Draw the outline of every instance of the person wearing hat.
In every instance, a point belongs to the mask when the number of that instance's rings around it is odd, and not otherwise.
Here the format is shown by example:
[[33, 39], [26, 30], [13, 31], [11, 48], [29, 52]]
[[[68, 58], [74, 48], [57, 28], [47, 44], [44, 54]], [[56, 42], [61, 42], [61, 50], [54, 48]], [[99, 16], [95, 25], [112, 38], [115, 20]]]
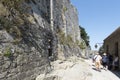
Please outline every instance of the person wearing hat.
[[102, 60], [103, 69], [107, 70], [108, 68], [108, 57], [106, 53], [103, 53]]

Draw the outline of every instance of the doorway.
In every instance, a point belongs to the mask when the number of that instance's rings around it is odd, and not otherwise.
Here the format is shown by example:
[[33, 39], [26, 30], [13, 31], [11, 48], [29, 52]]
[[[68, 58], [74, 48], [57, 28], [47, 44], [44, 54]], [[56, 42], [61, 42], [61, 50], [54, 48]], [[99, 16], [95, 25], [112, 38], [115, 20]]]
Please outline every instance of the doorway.
[[117, 41], [115, 44], [115, 56], [116, 54], [119, 58], [119, 46]]

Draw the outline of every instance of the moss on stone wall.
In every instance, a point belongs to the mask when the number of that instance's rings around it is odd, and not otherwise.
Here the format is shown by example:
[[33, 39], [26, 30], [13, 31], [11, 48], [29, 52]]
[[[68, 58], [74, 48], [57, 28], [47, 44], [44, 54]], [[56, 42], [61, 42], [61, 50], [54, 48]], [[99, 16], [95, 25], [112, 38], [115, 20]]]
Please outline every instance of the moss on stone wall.
[[6, 57], [10, 57], [11, 56], [11, 52], [9, 47], [8, 46], [5, 50], [4, 55]]
[[17, 8], [20, 7], [18, 6], [22, 4], [21, 3], [25, 0], [1, 0], [0, 2], [4, 4], [2, 5], [9, 7], [10, 8], [14, 8], [12, 7]]
[[0, 0], [0, 7], [1, 5], [0, 9], [3, 10], [4, 10], [5, 14], [4, 16], [3, 13], [0, 12], [0, 21], [1, 29], [4, 29], [5, 30], [13, 36], [15, 40], [15, 43], [19, 41], [18, 39], [21, 38], [22, 34], [22, 33], [19, 27], [24, 26], [22, 25], [28, 26], [29, 22], [27, 19], [27, 17], [30, 15], [26, 14], [28, 9], [27, 8], [29, 7], [24, 4], [22, 4], [26, 1], [29, 1], [27, 0]]
[[81, 49], [85, 49], [86, 47], [86, 45], [84, 41], [82, 41], [79, 46]]
[[62, 31], [60, 31], [57, 33], [59, 38], [60, 44], [72, 46], [79, 46], [80, 49], [85, 49], [86, 47], [85, 41], [83, 40], [84, 41], [80, 41], [76, 40], [75, 43], [70, 35], [65, 36], [65, 33]]
[[60, 44], [67, 45], [71, 46], [75, 44], [74, 43], [72, 37], [69, 35], [65, 36], [65, 33], [63, 31], [59, 31], [58, 34], [59, 39], [60, 43]]

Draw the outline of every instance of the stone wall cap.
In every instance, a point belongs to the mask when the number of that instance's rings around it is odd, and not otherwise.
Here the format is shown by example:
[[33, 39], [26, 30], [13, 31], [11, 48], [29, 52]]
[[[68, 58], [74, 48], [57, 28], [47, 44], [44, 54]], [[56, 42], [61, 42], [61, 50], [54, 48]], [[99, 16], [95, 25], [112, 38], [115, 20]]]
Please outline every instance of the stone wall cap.
[[115, 33], [120, 32], [120, 25], [115, 31], [111, 33], [108, 37], [104, 39], [104, 41], [112, 37]]

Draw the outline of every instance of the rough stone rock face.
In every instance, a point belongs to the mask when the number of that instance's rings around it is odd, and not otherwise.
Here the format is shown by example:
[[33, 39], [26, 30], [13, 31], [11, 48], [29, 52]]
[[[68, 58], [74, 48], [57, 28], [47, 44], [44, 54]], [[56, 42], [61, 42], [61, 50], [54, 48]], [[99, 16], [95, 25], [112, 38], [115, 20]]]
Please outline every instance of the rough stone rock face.
[[73, 7], [73, 4], [72, 6], [69, 0], [63, 0], [57, 1], [59, 0], [54, 0], [54, 6], [53, 4], [54, 8], [54, 22], [55, 30], [58, 31], [56, 30], [60, 29], [64, 32], [66, 36], [69, 35], [70, 35], [74, 42], [76, 42], [76, 40], [80, 40], [81, 39], [80, 35], [80, 31], [78, 21], [78, 15], [77, 11], [75, 7]]
[[[81, 54], [81, 50], [80, 49], [77, 45], [79, 45], [80, 41], [81, 43], [80, 31], [78, 21], [78, 14], [76, 8], [71, 5], [70, 0], [54, 0], [54, 13], [53, 11], [54, 15], [54, 27], [55, 25], [54, 29], [58, 35], [57, 38], [58, 36], [58, 58], [60, 59], [64, 59], [70, 56], [77, 55], [79, 56]], [[73, 43], [72, 45], [68, 45], [69, 43]], [[66, 39], [63, 39], [64, 38]]]
[[[0, 48], [0, 79], [3, 80], [30, 80], [35, 79], [36, 76], [42, 73], [43, 73], [47, 72], [49, 67], [49, 63], [47, 55], [48, 55], [47, 48], [47, 44], [46, 42], [48, 41], [45, 41], [47, 36], [45, 35], [47, 35], [44, 31], [40, 31], [36, 29], [37, 30], [35, 31], [35, 27], [34, 29], [30, 36], [26, 36], [18, 43], [13, 42], [13, 39], [11, 35], [10, 35], [5, 31], [0, 31], [0, 35], [1, 39]], [[41, 32], [43, 32], [43, 34], [41, 35], [37, 35], [41, 33]], [[37, 31], [37, 34], [36, 32]]]
[[[26, 13], [31, 14], [26, 18], [30, 21], [19, 27], [19, 29], [21, 32], [22, 33], [22, 37], [17, 39], [15, 39], [13, 34], [10, 33], [2, 28], [0, 30], [0, 80], [33, 80], [40, 74], [48, 72], [50, 69], [50, 67], [48, 57], [48, 46], [49, 44], [48, 39], [52, 38], [53, 39], [51, 30], [50, 29], [49, 20], [49, 16], [42, 16], [45, 14], [47, 15], [48, 11], [46, 10], [48, 10], [46, 5], [48, 0], [33, 0], [29, 3], [26, 3], [27, 7], [28, 6], [32, 8]], [[15, 15], [14, 15], [15, 17], [17, 16]], [[0, 27], [2, 27], [1, 25]], [[32, 2], [33, 1], [35, 2]]]
[[[61, 58], [65, 58], [74, 55], [78, 55], [80, 54], [80, 50], [78, 46], [73, 46], [73, 44], [79, 40], [80, 40], [80, 34], [78, 22], [77, 12], [75, 8], [71, 5], [69, 0], [53, 0], [54, 10], [53, 9], [54, 23], [54, 31], [51, 31], [50, 20], [50, 0], [26, 0], [29, 2], [25, 2], [23, 7], [28, 8], [30, 8], [24, 12], [29, 15], [23, 17], [24, 22], [25, 23], [16, 28], [15, 26], [15, 30], [19, 30], [18, 31], [11, 33], [3, 28], [5, 27], [1, 25], [0, 26], [0, 80], [34, 80], [38, 75], [49, 72], [51, 69], [50, 70], [50, 65], [49, 63], [51, 58], [54, 60], [61, 57]], [[14, 11], [11, 10], [13, 14], [12, 15], [8, 13], [6, 17], [10, 19], [9, 20], [16, 18], [18, 18], [18, 13], [13, 10]], [[17, 39], [15, 37], [16, 32], [19, 32], [20, 30], [21, 36], [21, 37]], [[48, 47], [49, 46], [51, 46], [51, 52], [52, 54], [49, 54]], [[63, 39], [63, 43], [60, 39], [59, 34], [62, 34], [64, 36], [60, 38]], [[66, 44], [64, 44], [64, 40], [65, 41], [69, 42]], [[50, 43], [49, 44], [49, 39], [52, 42]], [[71, 44], [67, 44], [70, 43], [72, 42], [72, 46]], [[49, 57], [49, 55], [51, 55], [51, 57]], [[8, 12], [10, 12], [9, 9]], [[66, 40], [70, 39], [69, 40], [69, 41]]]

